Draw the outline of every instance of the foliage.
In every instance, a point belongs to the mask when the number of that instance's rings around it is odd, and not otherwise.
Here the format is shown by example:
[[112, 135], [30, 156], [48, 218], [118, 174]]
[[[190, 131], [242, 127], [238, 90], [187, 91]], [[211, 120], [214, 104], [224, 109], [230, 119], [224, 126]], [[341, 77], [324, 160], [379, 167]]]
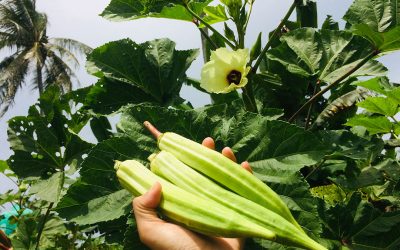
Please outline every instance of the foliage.
[[[329, 16], [318, 30], [316, 21], [317, 10], [315, 1], [295, 1], [278, 27], [268, 37], [268, 42], [263, 47], [263, 36], [259, 36], [251, 51], [247, 86], [226, 94], [210, 94], [211, 104], [195, 108], [178, 94], [184, 84], [206, 93], [196, 78], [187, 76], [186, 71], [198, 55], [197, 49], [183, 51], [175, 49], [175, 43], [168, 39], [159, 39], [138, 44], [130, 39], [112, 41], [93, 50], [88, 57], [87, 71], [99, 79], [95, 85], [65, 94], [57, 85], [48, 88], [26, 115], [9, 120], [8, 138], [13, 154], [7, 161], [0, 161], [0, 170], [19, 185], [19, 191], [2, 194], [1, 204], [18, 204], [22, 209], [30, 208], [34, 213], [17, 215], [18, 228], [10, 237], [15, 248], [22, 249], [124, 249], [148, 249], [140, 242], [130, 203], [133, 197], [121, 187], [115, 175], [114, 160], [136, 159], [146, 165], [148, 155], [158, 150], [156, 142], [143, 126], [143, 121], [149, 121], [161, 131], [172, 131], [199, 142], [209, 135], [215, 139], [217, 151], [230, 145], [239, 162], [247, 160], [256, 175], [282, 197], [299, 223], [311, 237], [331, 249], [398, 249], [400, 245], [400, 164], [399, 87], [389, 81], [386, 67], [375, 59], [380, 56], [399, 49], [400, 12], [398, 0], [355, 0], [345, 15], [346, 26], [344, 30]], [[233, 50], [244, 49], [246, 30], [254, 1], [221, 1], [216, 6], [202, 0], [186, 1], [112, 0], [101, 16], [116, 21], [154, 17], [192, 21], [202, 34], [205, 42], [205, 61], [209, 60], [210, 51], [229, 46]], [[292, 249], [286, 246], [259, 239], [247, 239], [246, 249]], [[98, 141], [89, 143], [81, 135], [85, 127]], [[224, 35], [210, 25], [217, 22], [224, 22]], [[296, 8], [298, 16], [296, 23], [287, 19]], [[118, 119], [117, 124], [109, 121]]]
[[[0, 118], [8, 109], [9, 105], [11, 105], [17, 92], [28, 80], [32, 79], [33, 87], [38, 89], [41, 95], [46, 87], [56, 84], [61, 88], [63, 92], [69, 92], [72, 88], [73, 80], [77, 80], [73, 70], [79, 63], [75, 55], [84, 55], [90, 52], [91, 48], [84, 44], [73, 39], [61, 38], [49, 38], [46, 32], [48, 24], [47, 16], [43, 13], [36, 11], [35, 1], [29, 0], [5, 0], [0, 5], [0, 50], [7, 49], [9, 50], [6, 57], [1, 60], [0, 65], [0, 108]], [[30, 71], [34, 72], [33, 77], [29, 76]]]

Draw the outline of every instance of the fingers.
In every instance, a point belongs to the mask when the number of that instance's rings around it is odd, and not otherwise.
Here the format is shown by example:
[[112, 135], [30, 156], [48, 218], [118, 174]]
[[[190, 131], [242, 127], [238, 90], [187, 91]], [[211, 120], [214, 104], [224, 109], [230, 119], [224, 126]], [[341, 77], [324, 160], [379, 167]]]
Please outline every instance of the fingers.
[[[236, 158], [231, 148], [227, 147], [226, 147], [222, 150], [222, 154], [226, 157], [232, 160], [232, 161], [237, 162]], [[252, 170], [249, 163], [246, 161], [245, 161], [241, 163], [241, 165], [243, 168], [251, 173], [252, 173]]]
[[138, 225], [139, 230], [144, 230], [149, 227], [149, 223], [160, 222], [164, 222], [158, 218], [157, 214], [156, 209], [159, 204], [161, 197], [161, 185], [157, 181], [152, 187], [149, 191], [141, 196], [135, 198], [132, 203], [135, 217]]
[[241, 163], [241, 165], [243, 168], [251, 173], [253, 173], [253, 172], [249, 163], [250, 162], [245, 161]]
[[214, 140], [210, 137], [208, 137], [204, 139], [202, 143], [202, 145], [213, 150], [215, 149], [215, 144]]
[[226, 157], [230, 159], [235, 162], [237, 162], [237, 160], [231, 148], [227, 147], [226, 147], [222, 150], [222, 154]]
[[[226, 147], [222, 150], [222, 154], [226, 157], [230, 159], [235, 162], [237, 162], [237, 160], [231, 148], [227, 147]], [[215, 148], [215, 143], [213, 139], [214, 138], [208, 137], [203, 140], [202, 145], [214, 150]], [[241, 165], [243, 168], [251, 173], [252, 173], [252, 170], [249, 163], [246, 161], [244, 162], [242, 162]]]

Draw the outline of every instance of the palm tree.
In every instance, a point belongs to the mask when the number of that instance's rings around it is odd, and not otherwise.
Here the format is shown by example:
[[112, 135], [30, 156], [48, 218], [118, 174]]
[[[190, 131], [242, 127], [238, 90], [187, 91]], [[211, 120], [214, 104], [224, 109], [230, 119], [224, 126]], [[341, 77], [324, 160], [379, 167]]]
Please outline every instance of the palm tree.
[[60, 38], [48, 38], [46, 31], [48, 23], [46, 14], [42, 13], [36, 11], [35, 0], [0, 0], [0, 43], [0, 53], [8, 48], [8, 54], [0, 63], [0, 108], [0, 117], [2, 117], [12, 103], [17, 92], [26, 82], [30, 81], [34, 88], [39, 90], [39, 94], [43, 93], [44, 89], [51, 84], [57, 84], [63, 92], [69, 92], [72, 88], [72, 80], [77, 80], [72, 69], [78, 67], [79, 63], [75, 55], [83, 55], [91, 52], [91, 48], [84, 44], [72, 39]]

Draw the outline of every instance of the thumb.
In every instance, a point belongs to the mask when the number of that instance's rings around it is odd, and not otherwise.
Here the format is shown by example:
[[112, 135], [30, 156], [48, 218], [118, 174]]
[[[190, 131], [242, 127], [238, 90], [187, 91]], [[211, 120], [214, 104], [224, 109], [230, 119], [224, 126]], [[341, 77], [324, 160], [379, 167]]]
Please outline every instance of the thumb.
[[162, 188], [160, 183], [156, 182], [146, 193], [140, 196], [135, 198], [132, 203], [133, 207], [134, 215], [139, 229], [146, 227], [148, 223], [163, 222], [157, 215], [156, 209], [160, 203], [161, 197], [161, 192]]

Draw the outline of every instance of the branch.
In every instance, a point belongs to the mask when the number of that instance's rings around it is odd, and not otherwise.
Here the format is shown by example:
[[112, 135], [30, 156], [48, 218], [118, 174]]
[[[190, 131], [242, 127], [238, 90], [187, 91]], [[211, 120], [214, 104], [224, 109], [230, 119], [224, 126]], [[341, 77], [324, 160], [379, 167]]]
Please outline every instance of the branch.
[[226, 37], [221, 34], [213, 27], [205, 21], [199, 16], [194, 12], [191, 10], [187, 4], [184, 4], [184, 6], [188, 12], [200, 22], [203, 24], [212, 31], [223, 39], [225, 43], [229, 45], [232, 49], [235, 49], [235, 47]]
[[379, 51], [375, 50], [372, 52], [366, 57], [341, 77], [327, 86], [327, 87], [320, 91], [311, 98], [302, 106], [289, 118], [288, 122], [292, 122], [297, 115], [302, 111], [310, 104], [314, 102], [314, 101], [325, 93], [332, 88], [344, 80], [360, 68], [367, 62], [379, 53]]
[[54, 202], [51, 202], [47, 209], [47, 210], [43, 218], [43, 220], [40, 226], [37, 237], [37, 241], [36, 245], [35, 250], [38, 250], [39, 248], [41, 235], [42, 235], [47, 218], [49, 215], [52, 208], [54, 204]]
[[264, 55], [265, 55], [274, 40], [278, 34], [293, 12], [296, 6], [297, 6], [297, 1], [299, 0], [294, 0], [294, 1], [287, 12], [283, 19], [281, 21], [277, 28], [274, 31], [272, 35], [263, 49], [258, 58], [256, 62], [252, 68], [249, 74], [254, 74], [256, 73], [259, 66], [260, 65]]

